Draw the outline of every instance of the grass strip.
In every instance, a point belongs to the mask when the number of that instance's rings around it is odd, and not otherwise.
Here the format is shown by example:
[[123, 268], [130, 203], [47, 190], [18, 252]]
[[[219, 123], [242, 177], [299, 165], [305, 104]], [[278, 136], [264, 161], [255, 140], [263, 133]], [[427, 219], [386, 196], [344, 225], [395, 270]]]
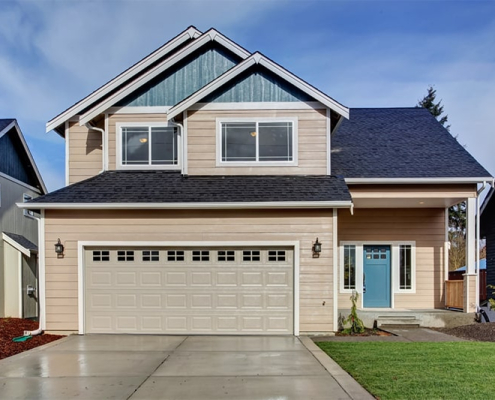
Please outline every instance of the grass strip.
[[343, 342], [320, 342], [316, 344], [372, 394], [381, 400], [396, 399], [452, 399], [495, 399], [495, 343], [475, 342], [450, 342], [432, 343], [428, 342], [406, 343], [362, 342], [357, 343]]

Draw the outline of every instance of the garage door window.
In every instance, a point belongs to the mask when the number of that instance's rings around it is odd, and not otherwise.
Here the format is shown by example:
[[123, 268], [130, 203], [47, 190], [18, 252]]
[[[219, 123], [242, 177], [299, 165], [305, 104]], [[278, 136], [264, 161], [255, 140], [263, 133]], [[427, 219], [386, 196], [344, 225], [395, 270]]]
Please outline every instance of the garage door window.
[[99, 250], [97, 251], [93, 251], [93, 261], [96, 262], [110, 261], [110, 252], [107, 250]]
[[157, 250], [143, 250], [142, 255], [142, 260], [146, 262], [153, 261], [159, 261], [159, 251]]
[[247, 262], [254, 261], [260, 261], [261, 259], [260, 251], [258, 250], [244, 250], [243, 253], [243, 261], [249, 261]]
[[134, 261], [134, 251], [130, 251], [120, 250], [117, 253], [117, 260], [122, 262], [123, 261]]
[[235, 251], [233, 250], [220, 250], [222, 251], [218, 251], [218, 261], [224, 262], [227, 261], [235, 261]]
[[268, 261], [275, 262], [281, 262], [286, 261], [286, 254], [285, 250], [269, 250], [268, 253]]
[[193, 251], [192, 252], [192, 261], [209, 261], [210, 259], [210, 252], [207, 250], [195, 250]]
[[180, 250], [170, 250], [168, 251], [167, 252], [167, 261], [174, 262], [179, 261], [183, 261], [185, 260], [184, 251]]

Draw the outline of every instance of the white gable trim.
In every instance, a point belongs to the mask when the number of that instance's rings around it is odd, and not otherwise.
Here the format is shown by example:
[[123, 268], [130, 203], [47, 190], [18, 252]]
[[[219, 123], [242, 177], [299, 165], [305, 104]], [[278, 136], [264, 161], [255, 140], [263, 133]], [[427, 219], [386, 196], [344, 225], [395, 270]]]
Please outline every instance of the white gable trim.
[[273, 62], [258, 52], [256, 52], [236, 66], [232, 68], [187, 98], [170, 109], [166, 117], [170, 119], [178, 115], [191, 107], [207, 96], [239, 75], [250, 67], [256, 64], [260, 64], [264, 67], [310, 96], [328, 108], [349, 119], [349, 109], [332, 99]]
[[[81, 126], [88, 122], [94, 117], [107, 110], [119, 101], [135, 91], [157, 76], [209, 42], [214, 41], [226, 47], [240, 57], [244, 59], [250, 56], [248, 52], [225, 37], [213, 29], [209, 30], [197, 39], [179, 51], [168, 58], [163, 62], [148, 71], [110, 96], [102, 102], [98, 104], [80, 116], [79, 123]], [[228, 48], [225, 42], [229, 44]]]
[[56, 117], [49, 121], [46, 125], [46, 133], [63, 124], [67, 120], [76, 115], [85, 108], [101, 98], [117, 87], [135, 76], [150, 65], [155, 62], [168, 53], [172, 51], [188, 40], [197, 38], [201, 35], [200, 31], [193, 27], [189, 28], [137, 63], [83, 99]]
[[[0, 132], [0, 138], [10, 131], [15, 126], [16, 131], [31, 164], [42, 189], [42, 194], [46, 194], [48, 192], [40, 173], [25, 140], [21, 130], [16, 121], [15, 119], [13, 122], [6, 127]], [[12, 177], [5, 175], [8, 179], [15, 180], [16, 182], [28, 187], [34, 191], [39, 192], [39, 190], [30, 186], [30, 185], [24, 183]]]

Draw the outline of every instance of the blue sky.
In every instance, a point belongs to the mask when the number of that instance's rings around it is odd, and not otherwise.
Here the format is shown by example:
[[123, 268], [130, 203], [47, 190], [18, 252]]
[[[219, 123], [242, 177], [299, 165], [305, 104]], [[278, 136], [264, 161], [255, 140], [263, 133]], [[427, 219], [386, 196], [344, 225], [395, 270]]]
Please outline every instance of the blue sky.
[[438, 1], [310, 0], [178, 1], [60, 0], [18, 1], [0, 0], [0, 118], [17, 118], [47, 185], [51, 191], [64, 185], [64, 142], [56, 133], [45, 133], [46, 122], [160, 46], [188, 26], [193, 24], [202, 31], [214, 27], [250, 51], [258, 50], [348, 107], [393, 107], [414, 106], [424, 95], [428, 86], [433, 84], [448, 114], [452, 133], [491, 174], [495, 173], [495, 1]]

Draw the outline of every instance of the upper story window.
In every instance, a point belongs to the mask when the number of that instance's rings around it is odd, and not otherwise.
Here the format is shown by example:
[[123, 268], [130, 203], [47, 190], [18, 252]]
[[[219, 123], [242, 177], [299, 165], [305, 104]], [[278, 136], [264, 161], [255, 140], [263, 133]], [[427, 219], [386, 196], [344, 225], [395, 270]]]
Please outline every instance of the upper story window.
[[297, 119], [250, 119], [240, 118], [238, 119], [218, 119], [217, 152], [217, 164], [221, 165], [244, 166], [263, 166], [286, 165], [293, 166], [297, 164]]
[[120, 127], [119, 137], [120, 153], [120, 167], [124, 168], [133, 169], [151, 168], [156, 169], [174, 169], [178, 167], [179, 163], [179, 131], [177, 126], [173, 126], [149, 124], [122, 124]]

